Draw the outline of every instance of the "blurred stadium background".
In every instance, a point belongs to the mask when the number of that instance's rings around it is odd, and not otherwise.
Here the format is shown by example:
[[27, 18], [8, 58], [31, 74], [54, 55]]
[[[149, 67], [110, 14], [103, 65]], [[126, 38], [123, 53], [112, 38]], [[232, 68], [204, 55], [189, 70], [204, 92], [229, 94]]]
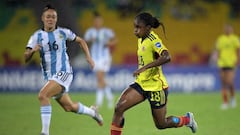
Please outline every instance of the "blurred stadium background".
[[[149, 0], [147, 1], [141, 0], [70, 0], [66, 1], [62, 0], [51, 0], [50, 2], [57, 8], [59, 17], [58, 25], [70, 28], [82, 37], [88, 27], [92, 26], [92, 12], [96, 10], [100, 12], [105, 20], [105, 26], [110, 27], [114, 30], [118, 39], [118, 43], [113, 49], [113, 67], [108, 77], [114, 90], [120, 91], [133, 80], [131, 73], [136, 67], [136, 48], [137, 50], [136, 38], [133, 33], [133, 17], [140, 11], [147, 11], [158, 17], [165, 25], [167, 38], [165, 39], [161, 28], [156, 30], [162, 37], [163, 41], [169, 49], [172, 56], [172, 62], [163, 68], [167, 74], [167, 78], [173, 91], [183, 91], [187, 92], [198, 91], [206, 91], [219, 90], [220, 86], [218, 78], [218, 71], [215, 65], [211, 60], [211, 53], [214, 48], [216, 37], [223, 32], [223, 24], [228, 23], [233, 25], [237, 34], [240, 35], [239, 23], [240, 19], [240, 0]], [[47, 0], [2, 0], [0, 3], [0, 56], [0, 76], [0, 91], [38, 91], [42, 85], [40, 68], [38, 55], [35, 55], [31, 63], [25, 64], [23, 58], [23, 53], [29, 38], [34, 31], [41, 27], [41, 20], [40, 22], [41, 11], [48, 2]], [[95, 79], [92, 73], [88, 68], [80, 49], [77, 45], [70, 45], [68, 49], [71, 61], [76, 72], [75, 79], [72, 86], [74, 91], [88, 90], [93, 91], [95, 85], [94, 81], [88, 81]], [[238, 71], [236, 81], [240, 80]], [[240, 90], [240, 85], [238, 82], [236, 88]]]

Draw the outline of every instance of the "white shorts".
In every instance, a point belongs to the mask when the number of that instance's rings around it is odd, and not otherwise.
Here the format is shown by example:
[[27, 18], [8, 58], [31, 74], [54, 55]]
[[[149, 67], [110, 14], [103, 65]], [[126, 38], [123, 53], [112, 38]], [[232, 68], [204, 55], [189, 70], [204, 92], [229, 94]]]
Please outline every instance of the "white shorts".
[[95, 64], [93, 71], [101, 71], [108, 72], [110, 70], [111, 64], [111, 59], [103, 59], [101, 60], [94, 60]]
[[69, 73], [62, 71], [61, 71], [57, 73], [50, 78], [49, 79], [49, 80], [53, 80], [60, 84], [64, 89], [64, 90], [63, 92], [58, 94], [59, 95], [54, 96], [54, 98], [56, 98], [60, 97], [65, 93], [69, 91], [69, 88], [73, 80], [73, 73]]

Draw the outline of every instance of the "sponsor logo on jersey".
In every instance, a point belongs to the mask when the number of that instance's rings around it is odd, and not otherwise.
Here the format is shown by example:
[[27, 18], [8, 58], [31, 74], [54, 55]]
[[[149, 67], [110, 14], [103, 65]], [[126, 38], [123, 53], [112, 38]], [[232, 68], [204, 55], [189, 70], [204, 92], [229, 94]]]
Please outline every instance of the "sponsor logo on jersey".
[[154, 45], [158, 48], [160, 48], [161, 47], [161, 43], [159, 42], [158, 42]]

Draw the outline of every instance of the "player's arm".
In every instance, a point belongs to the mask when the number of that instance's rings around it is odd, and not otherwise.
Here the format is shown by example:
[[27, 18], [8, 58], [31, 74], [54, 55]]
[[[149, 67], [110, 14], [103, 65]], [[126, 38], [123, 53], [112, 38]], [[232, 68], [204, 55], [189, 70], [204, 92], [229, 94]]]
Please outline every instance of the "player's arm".
[[107, 35], [109, 35], [110, 38], [109, 39], [107, 43], [105, 44], [109, 47], [111, 47], [117, 44], [117, 39], [114, 33], [111, 29], [109, 29], [106, 31]]
[[149, 68], [156, 67], [162, 65], [171, 61], [171, 58], [169, 52], [167, 50], [163, 50], [161, 54], [159, 55], [161, 56], [157, 56], [157, 59], [150, 63], [140, 68], [133, 73], [134, 76], [136, 76], [142, 72]]
[[32, 57], [35, 52], [40, 50], [40, 46], [38, 45], [36, 45], [33, 49], [29, 47], [27, 47], [24, 53], [24, 57], [25, 61], [26, 62], [30, 61]]
[[240, 65], [240, 48], [237, 49], [237, 53], [238, 59], [237, 60], [237, 64]]
[[87, 62], [88, 62], [93, 70], [94, 67], [94, 62], [91, 57], [90, 54], [88, 46], [86, 42], [84, 42], [86, 41], [81, 38], [77, 36], [75, 39], [76, 42], [80, 44], [79, 45], [83, 50], [84, 51]]
[[112, 46], [116, 45], [117, 41], [116, 37], [111, 37], [113, 38], [110, 38], [106, 45], [109, 47]]

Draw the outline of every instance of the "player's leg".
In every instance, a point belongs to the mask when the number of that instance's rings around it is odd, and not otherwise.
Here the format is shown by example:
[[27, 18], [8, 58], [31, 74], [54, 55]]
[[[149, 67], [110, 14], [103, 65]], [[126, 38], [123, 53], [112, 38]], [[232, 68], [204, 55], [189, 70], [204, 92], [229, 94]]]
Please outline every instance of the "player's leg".
[[223, 102], [222, 106], [221, 104], [221, 109], [227, 109], [228, 107], [228, 92], [227, 94], [228, 87], [226, 75], [227, 75], [226, 72], [227, 72], [226, 69], [222, 68], [224, 69], [220, 69], [220, 73], [221, 85], [221, 91]]
[[63, 108], [66, 112], [73, 112], [79, 114], [84, 114], [90, 116], [96, 120], [97, 121], [99, 125], [103, 125], [103, 121], [102, 116], [98, 113], [97, 109], [92, 107], [88, 107], [83, 104], [79, 102], [73, 102], [70, 97], [68, 93], [64, 93], [61, 97], [57, 98], [56, 100]]
[[103, 77], [105, 83], [104, 92], [105, 92], [108, 106], [109, 109], [113, 108], [114, 98], [111, 88], [107, 82], [106, 81], [106, 77], [105, 79], [106, 74], [110, 71], [111, 64], [111, 60], [110, 59], [106, 59], [103, 65], [104, 76]]
[[99, 70], [97, 72], [96, 70], [97, 84], [96, 99], [96, 105], [100, 107], [101, 105], [102, 107], [104, 96], [104, 89], [106, 85], [105, 82], [104, 78], [105, 74], [103, 71]]
[[41, 108], [40, 106], [41, 116], [42, 126], [42, 130], [41, 132], [46, 135], [50, 134], [49, 133], [49, 131], [51, 116], [52, 108], [50, 102], [51, 97], [52, 97], [57, 94], [62, 92], [62, 87], [56, 82], [52, 80], [49, 80], [45, 85], [40, 91], [38, 97], [38, 98], [40, 102]]
[[123, 126], [124, 126], [124, 116], [123, 116], [125, 111], [134, 106], [140, 103], [145, 100], [143, 96], [133, 88], [129, 87], [130, 88], [125, 89], [123, 93], [121, 95], [115, 107], [115, 109], [112, 121], [111, 130], [111, 135], [121, 135]]
[[236, 106], [235, 91], [234, 85], [235, 71], [234, 69], [230, 69], [232, 70], [228, 70], [226, 78], [227, 78], [227, 82], [229, 87], [230, 93], [230, 98], [231, 96], [230, 103], [231, 107], [235, 108]]
[[166, 119], [167, 106], [166, 108], [167, 102], [167, 90], [162, 91], [150, 92], [149, 91], [148, 98], [149, 102], [150, 102], [152, 113], [153, 118], [155, 125], [158, 129], [173, 128], [181, 127], [184, 125], [185, 125], [191, 128], [192, 132], [195, 133], [197, 129], [197, 124], [194, 119], [193, 114], [189, 112], [184, 116], [168, 116]]
[[190, 128], [193, 133], [195, 133], [197, 129], [197, 124], [192, 113], [190, 112], [186, 113], [186, 115], [184, 116], [168, 116], [166, 119], [166, 104], [165, 106], [159, 109], [152, 109], [152, 113], [155, 125], [158, 129], [175, 128], [181, 127], [185, 125], [186, 126]]

